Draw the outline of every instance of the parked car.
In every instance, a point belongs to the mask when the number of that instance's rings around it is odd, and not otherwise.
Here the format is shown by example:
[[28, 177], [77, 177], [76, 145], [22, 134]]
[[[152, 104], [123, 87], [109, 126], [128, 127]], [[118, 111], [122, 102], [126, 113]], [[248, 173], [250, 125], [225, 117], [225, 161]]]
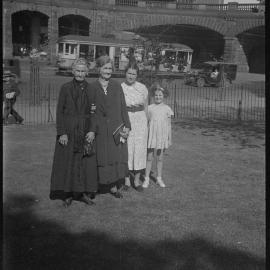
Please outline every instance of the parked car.
[[184, 80], [185, 84], [197, 86], [197, 87], [212, 86], [216, 87], [223, 86], [227, 86], [231, 84], [236, 78], [237, 69], [237, 65], [233, 63], [222, 62], [216, 61], [209, 61], [202, 63], [198, 64], [193, 70], [185, 75]]

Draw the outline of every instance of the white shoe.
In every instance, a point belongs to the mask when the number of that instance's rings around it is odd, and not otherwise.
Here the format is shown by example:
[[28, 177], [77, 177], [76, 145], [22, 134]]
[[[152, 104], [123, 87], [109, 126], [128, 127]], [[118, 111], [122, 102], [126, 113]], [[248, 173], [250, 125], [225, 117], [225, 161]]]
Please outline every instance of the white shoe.
[[145, 179], [142, 185], [143, 188], [148, 188], [149, 184], [149, 177], [145, 177]]
[[160, 178], [162, 177], [157, 177], [157, 184], [161, 187], [163, 188], [166, 187], [166, 186], [162, 179]]

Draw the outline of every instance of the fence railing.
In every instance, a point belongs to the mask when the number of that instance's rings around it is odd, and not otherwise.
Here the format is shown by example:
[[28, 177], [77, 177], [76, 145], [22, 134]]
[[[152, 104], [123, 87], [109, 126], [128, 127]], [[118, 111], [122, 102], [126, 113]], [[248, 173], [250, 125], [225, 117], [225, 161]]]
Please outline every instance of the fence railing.
[[109, 2], [113, 5], [119, 6], [123, 6], [147, 8], [157, 8], [168, 9], [189, 10], [196, 11], [196, 10], [219, 11], [229, 11], [252, 12], [257, 12], [264, 11], [264, 5], [258, 3], [244, 4], [240, 4], [236, 2], [232, 2], [227, 4], [206, 4], [192, 3], [192, 1], [172, 1], [166, 2], [162, 1], [140, 0], [141, 1], [135, 0], [116, 0]]
[[[207, 87], [194, 87], [185, 85], [179, 80], [177, 81], [164, 81], [163, 83], [168, 90], [170, 94], [166, 102], [173, 110], [175, 115], [175, 119], [201, 119], [216, 120], [261, 121], [265, 121], [265, 88], [263, 83], [259, 85], [241, 84], [233, 84], [229, 87], [225, 88]], [[24, 119], [24, 124], [37, 124], [54, 123], [56, 120], [56, 110], [57, 102], [60, 86], [52, 82], [48, 83], [43, 82], [40, 87], [39, 102], [32, 104], [30, 83], [25, 83], [20, 86], [21, 94], [18, 98], [14, 108]]]
[[220, 88], [210, 87], [201, 87], [201, 88], [189, 86], [184, 86], [179, 89], [175, 84], [170, 87], [166, 87], [169, 89], [170, 95], [167, 99], [167, 104], [172, 108], [177, 119], [197, 119], [220, 120], [227, 120], [248, 121], [252, 120], [257, 121], [264, 121], [265, 117], [265, 104], [264, 87], [258, 88], [254, 88], [249, 85], [242, 84], [240, 85], [233, 85], [229, 87]]
[[[245, 4], [241, 4], [237, 3], [237, 1], [226, 4], [203, 4], [193, 3], [194, 1], [181, 0], [177, 1], [175, 0], [165, 2], [163, 1], [139, 0], [104, 0], [88, 1], [84, 0], [79, 1], [63, 0], [50, 0], [52, 1], [44, 0], [18, 0], [17, 2], [27, 3], [28, 4], [41, 5], [54, 6], [58, 7], [59, 6], [71, 8], [79, 8], [86, 9], [90, 7], [109, 7], [113, 6], [124, 7], [135, 7], [153, 9], [159, 8], [163, 9], [178, 10], [189, 10], [196, 11], [200, 10], [213, 11], [240, 11], [243, 13], [248, 13], [252, 12], [256, 13], [265, 12], [265, 5], [257, 3]], [[9, 2], [8, 0], [4, 0], [4, 2]]]

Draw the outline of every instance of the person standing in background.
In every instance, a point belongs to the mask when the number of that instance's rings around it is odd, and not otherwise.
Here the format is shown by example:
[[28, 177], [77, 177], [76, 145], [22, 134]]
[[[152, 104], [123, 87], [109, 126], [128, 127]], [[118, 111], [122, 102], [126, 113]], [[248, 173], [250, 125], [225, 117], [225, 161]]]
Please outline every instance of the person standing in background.
[[16, 82], [12, 79], [14, 78], [12, 74], [9, 70], [5, 70], [3, 74], [3, 98], [4, 106], [3, 121], [3, 125], [7, 125], [8, 123], [8, 117], [10, 114], [14, 117], [17, 124], [21, 124], [22, 123], [24, 119], [19, 115], [17, 111], [13, 108], [16, 102], [17, 97], [20, 95], [20, 91], [18, 87]]

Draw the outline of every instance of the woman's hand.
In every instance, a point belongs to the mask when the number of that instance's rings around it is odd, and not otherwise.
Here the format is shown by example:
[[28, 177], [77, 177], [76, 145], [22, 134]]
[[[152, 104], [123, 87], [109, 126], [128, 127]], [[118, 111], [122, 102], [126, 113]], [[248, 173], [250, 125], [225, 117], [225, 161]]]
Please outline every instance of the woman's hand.
[[95, 137], [95, 133], [93, 132], [89, 132], [86, 134], [86, 138], [87, 142], [92, 143]]
[[130, 129], [125, 127], [123, 128], [123, 132], [120, 132], [121, 136], [126, 139], [128, 138]]
[[68, 137], [65, 133], [63, 136], [62, 134], [59, 138], [59, 142], [60, 144], [65, 146], [66, 144], [67, 146], [68, 141]]

